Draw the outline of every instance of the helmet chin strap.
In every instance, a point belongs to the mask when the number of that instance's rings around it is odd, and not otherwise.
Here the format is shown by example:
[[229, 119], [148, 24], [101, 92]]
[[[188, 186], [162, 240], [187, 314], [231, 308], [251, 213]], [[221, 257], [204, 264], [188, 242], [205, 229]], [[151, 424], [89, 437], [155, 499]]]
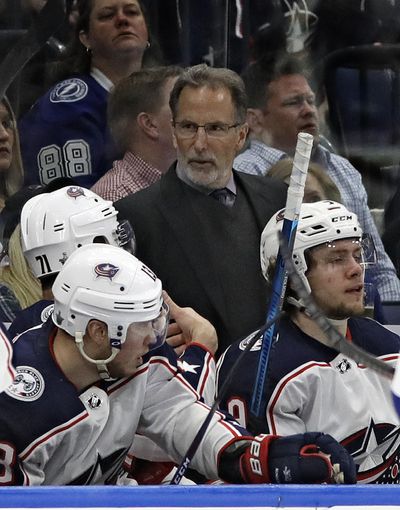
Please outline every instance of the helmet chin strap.
[[[347, 325], [348, 318], [338, 319], [334, 319], [327, 316], [328, 321], [344, 336], [346, 335]], [[287, 302], [296, 307], [299, 311], [307, 316], [307, 317], [312, 318], [308, 312], [301, 299], [297, 299], [291, 296], [287, 298]]]
[[121, 350], [115, 347], [111, 347], [111, 355], [107, 359], [101, 360], [97, 360], [93, 359], [86, 354], [84, 350], [83, 332], [75, 332], [75, 342], [80, 353], [84, 359], [93, 364], [95, 364], [99, 374], [102, 379], [106, 381], [112, 381], [116, 379], [110, 376], [107, 366], [107, 364], [114, 360], [116, 356]]
[[303, 299], [298, 299], [292, 296], [289, 296], [287, 299], [288, 304], [289, 304], [295, 307], [301, 312], [310, 317], [309, 313], [308, 313], [306, 308], [302, 300]]

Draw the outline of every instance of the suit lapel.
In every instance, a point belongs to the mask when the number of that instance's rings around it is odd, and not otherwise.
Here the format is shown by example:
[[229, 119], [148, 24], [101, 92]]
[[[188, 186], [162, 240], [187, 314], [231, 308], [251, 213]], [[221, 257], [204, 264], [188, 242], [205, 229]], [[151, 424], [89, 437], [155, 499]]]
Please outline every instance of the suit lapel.
[[241, 172], [234, 171], [234, 176], [238, 191], [240, 189], [245, 196], [247, 201], [251, 208], [258, 227], [260, 232], [260, 235], [266, 224], [269, 220], [270, 216], [266, 215], [265, 211], [271, 208], [271, 204], [267, 207], [268, 203], [265, 194], [265, 190], [260, 190], [259, 182], [254, 182], [256, 181], [253, 177]]
[[223, 291], [220, 284], [220, 278], [216, 271], [214, 264], [215, 254], [212, 250], [212, 244], [208, 239], [192, 203], [193, 195], [196, 191], [191, 189], [176, 176], [175, 168], [171, 168], [163, 178], [160, 183], [161, 200], [158, 202], [157, 206], [172, 231], [176, 233], [176, 241], [183, 253], [189, 267], [193, 271], [205, 293], [215, 309], [220, 312], [221, 317], [226, 317], [225, 302]]

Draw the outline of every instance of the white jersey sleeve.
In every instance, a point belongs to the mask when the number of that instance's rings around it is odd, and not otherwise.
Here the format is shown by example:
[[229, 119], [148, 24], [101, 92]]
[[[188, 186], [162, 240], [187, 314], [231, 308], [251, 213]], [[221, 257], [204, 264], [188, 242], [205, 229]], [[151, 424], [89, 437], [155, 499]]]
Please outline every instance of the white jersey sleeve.
[[[170, 378], [166, 384], [166, 372], [171, 370], [165, 363], [165, 357], [153, 357], [149, 372], [143, 409], [137, 432], [151, 438], [168, 453], [173, 461], [179, 463], [187, 451], [208, 413], [209, 409], [205, 404], [199, 401], [197, 393], [180, 374]], [[216, 413], [211, 421], [201, 445], [193, 459], [193, 467], [210, 479], [218, 478], [217, 463], [218, 455], [224, 446], [233, 438], [242, 436], [240, 430], [229, 422], [224, 421], [222, 413]]]
[[12, 365], [12, 348], [8, 338], [5, 332], [1, 326], [0, 329], [0, 393], [12, 383], [14, 379], [16, 374], [14, 369]]

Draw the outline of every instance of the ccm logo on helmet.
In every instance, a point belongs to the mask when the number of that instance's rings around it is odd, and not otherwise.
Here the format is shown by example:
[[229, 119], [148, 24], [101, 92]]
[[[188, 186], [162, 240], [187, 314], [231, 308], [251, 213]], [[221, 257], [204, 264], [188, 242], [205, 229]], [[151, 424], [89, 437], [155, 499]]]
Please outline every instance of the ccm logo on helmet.
[[334, 217], [332, 218], [332, 222], [340, 222], [344, 221], [351, 220], [353, 219], [352, 215], [344, 215], [342, 216]]

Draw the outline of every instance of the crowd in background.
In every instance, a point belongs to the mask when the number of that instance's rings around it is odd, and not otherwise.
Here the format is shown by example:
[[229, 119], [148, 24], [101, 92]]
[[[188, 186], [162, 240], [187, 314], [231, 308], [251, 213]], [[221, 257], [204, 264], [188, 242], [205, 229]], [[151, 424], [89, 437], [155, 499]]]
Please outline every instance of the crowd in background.
[[[52, 302], [51, 285], [70, 254], [66, 247], [56, 272], [44, 270], [51, 263], [41, 251], [39, 231], [34, 242], [28, 213], [20, 214], [26, 202], [39, 204], [42, 196], [57, 192], [62, 210], [62, 193], [83, 194], [117, 214], [127, 236], [128, 219], [138, 258], [153, 269], [174, 301], [180, 306], [193, 308], [213, 324], [218, 336], [218, 345], [207, 346], [218, 358], [232, 343], [263, 324], [270, 290], [260, 270], [259, 238], [266, 224], [284, 204], [299, 131], [310, 134], [314, 141], [304, 202], [331, 201], [341, 203], [358, 218], [357, 228], [373, 240], [377, 263], [366, 270], [365, 281], [374, 289], [375, 319], [387, 323], [382, 302], [400, 302], [400, 152], [395, 137], [379, 146], [379, 137], [385, 128], [385, 108], [393, 111], [397, 99], [381, 104], [376, 119], [376, 146], [344, 143], [332, 120], [334, 105], [325, 80], [333, 56], [354, 46], [394, 56], [385, 69], [373, 67], [371, 95], [375, 105], [381, 89], [400, 79], [400, 55], [395, 54], [400, 40], [400, 2], [396, 0], [303, 0], [239, 1], [65, 0], [65, 19], [54, 21], [55, 30], [10, 85], [0, 104], [0, 319], [16, 335], [24, 331], [13, 319], [42, 301], [39, 316]], [[0, 58], [46, 13], [46, 0], [0, 0]], [[360, 99], [351, 86], [357, 82], [356, 71], [347, 67], [335, 85], [349, 108]], [[38, 244], [39, 250], [32, 255], [26, 239]], [[100, 235], [91, 237], [89, 242], [111, 242]], [[181, 343], [171, 344], [179, 355], [185, 350]], [[352, 116], [351, 130], [362, 130]], [[390, 127], [394, 133], [400, 132], [400, 122]], [[51, 215], [43, 212], [43, 228]], [[397, 339], [390, 337], [390, 350]]]

